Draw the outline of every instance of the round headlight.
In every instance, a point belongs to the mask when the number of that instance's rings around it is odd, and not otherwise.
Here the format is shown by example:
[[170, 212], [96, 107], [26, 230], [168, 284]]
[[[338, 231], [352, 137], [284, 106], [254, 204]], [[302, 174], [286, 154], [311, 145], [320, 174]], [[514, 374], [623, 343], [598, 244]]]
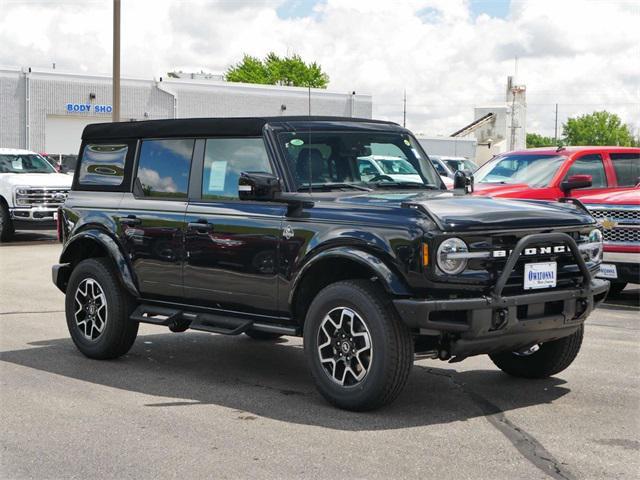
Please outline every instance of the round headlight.
[[602, 260], [603, 248], [603, 237], [602, 232], [598, 229], [593, 229], [589, 234], [588, 241], [591, 246], [587, 251], [588, 255], [590, 261], [595, 262], [599, 262]]
[[449, 238], [441, 243], [437, 251], [437, 264], [440, 269], [443, 272], [450, 275], [455, 275], [461, 273], [466, 268], [468, 259], [464, 258], [456, 258], [455, 254], [462, 253], [468, 253], [468, 246], [464, 241], [458, 238]]

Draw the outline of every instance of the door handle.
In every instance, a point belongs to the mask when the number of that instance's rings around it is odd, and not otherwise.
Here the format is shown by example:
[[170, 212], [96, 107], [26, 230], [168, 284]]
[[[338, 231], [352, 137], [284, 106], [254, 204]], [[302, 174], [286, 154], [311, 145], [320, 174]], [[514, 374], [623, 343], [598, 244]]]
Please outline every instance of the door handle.
[[127, 215], [129, 216], [120, 219], [120, 221], [123, 225], [130, 226], [136, 226], [141, 224], [141, 220], [134, 215]]
[[199, 233], [206, 233], [212, 231], [214, 226], [204, 219], [200, 219], [194, 222], [189, 222], [187, 225], [188, 230], [195, 231]]

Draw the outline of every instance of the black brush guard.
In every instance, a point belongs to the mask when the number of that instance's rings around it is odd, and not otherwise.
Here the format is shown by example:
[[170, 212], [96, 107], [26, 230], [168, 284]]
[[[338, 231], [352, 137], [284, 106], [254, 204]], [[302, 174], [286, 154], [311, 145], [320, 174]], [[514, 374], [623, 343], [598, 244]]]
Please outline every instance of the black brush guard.
[[[451, 339], [450, 354], [460, 357], [509, 350], [515, 351], [539, 343], [564, 337], [572, 334], [580, 327], [595, 307], [605, 298], [609, 288], [609, 281], [592, 278], [587, 266], [574, 239], [565, 233], [557, 232], [528, 235], [519, 240], [509, 257], [499, 278], [489, 294], [473, 298], [447, 299], [397, 299], [393, 302], [403, 322], [412, 328], [419, 329], [424, 334], [438, 335], [449, 332]], [[515, 295], [504, 296], [503, 291], [525, 248], [531, 245], [545, 243], [563, 244], [569, 248], [582, 275], [582, 284], [574, 288], [560, 289]]]

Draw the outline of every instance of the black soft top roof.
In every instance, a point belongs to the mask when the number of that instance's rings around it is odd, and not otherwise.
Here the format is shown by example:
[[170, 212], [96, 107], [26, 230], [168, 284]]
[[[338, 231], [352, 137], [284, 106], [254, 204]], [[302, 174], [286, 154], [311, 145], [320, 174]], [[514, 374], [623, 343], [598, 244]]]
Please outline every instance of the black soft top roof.
[[369, 128], [379, 130], [381, 126], [386, 129], [403, 130], [400, 126], [392, 122], [368, 119], [345, 117], [317, 116], [280, 116], [276, 117], [245, 117], [173, 119], [89, 124], [84, 128], [82, 140], [145, 138], [192, 137], [213, 135], [218, 136], [261, 136], [264, 124], [279, 124], [288, 129], [309, 128], [309, 123], [324, 127], [350, 127]]

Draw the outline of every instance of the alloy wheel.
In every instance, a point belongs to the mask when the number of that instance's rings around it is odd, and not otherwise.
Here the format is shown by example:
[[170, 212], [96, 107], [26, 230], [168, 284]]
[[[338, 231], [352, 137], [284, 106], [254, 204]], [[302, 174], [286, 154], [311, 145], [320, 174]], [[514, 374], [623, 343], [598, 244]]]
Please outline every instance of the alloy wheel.
[[91, 278], [86, 278], [81, 281], [76, 290], [75, 297], [75, 312], [74, 317], [79, 330], [86, 339], [93, 341], [97, 340], [103, 332], [107, 321], [107, 306], [106, 297], [102, 288], [96, 280]]
[[364, 320], [354, 311], [347, 307], [338, 307], [331, 310], [322, 321], [319, 328], [317, 342], [319, 359], [324, 371], [334, 383], [346, 387], [352, 387], [362, 382], [371, 366], [373, 350], [370, 333]]

